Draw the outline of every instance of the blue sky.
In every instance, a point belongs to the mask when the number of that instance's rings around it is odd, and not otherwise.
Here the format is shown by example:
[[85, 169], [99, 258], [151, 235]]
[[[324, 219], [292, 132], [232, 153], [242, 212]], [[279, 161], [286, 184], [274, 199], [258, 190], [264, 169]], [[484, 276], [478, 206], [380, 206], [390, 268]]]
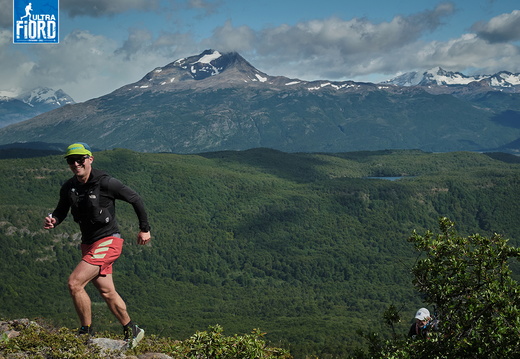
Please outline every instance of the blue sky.
[[137, 81], [154, 68], [164, 66], [182, 57], [198, 54], [204, 50], [237, 51], [256, 68], [270, 75], [279, 75], [306, 80], [349, 80], [378, 82], [408, 71], [422, 71], [439, 66], [447, 70], [459, 71], [467, 75], [490, 74], [503, 70], [520, 73], [520, 3], [516, 0], [463, 0], [445, 1], [409, 0], [320, 0], [95, 0], [60, 0], [60, 44], [13, 44], [13, 0], [0, 1], [0, 64], [0, 94], [13, 94], [40, 86], [62, 89], [79, 102], [104, 95], [124, 85]]

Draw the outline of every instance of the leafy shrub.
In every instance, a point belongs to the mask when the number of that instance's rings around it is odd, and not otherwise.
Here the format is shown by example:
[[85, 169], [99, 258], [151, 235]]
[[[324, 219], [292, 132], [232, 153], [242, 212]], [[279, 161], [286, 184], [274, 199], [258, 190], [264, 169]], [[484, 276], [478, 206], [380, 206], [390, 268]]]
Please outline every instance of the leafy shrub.
[[492, 359], [520, 357], [520, 287], [518, 282], [512, 278], [512, 272], [509, 267], [511, 260], [520, 258], [520, 249], [510, 246], [508, 240], [497, 234], [487, 237], [477, 234], [466, 237], [461, 236], [455, 231], [453, 222], [445, 217], [439, 220], [440, 233], [436, 234], [428, 231], [423, 235], [415, 233], [410, 238], [416, 249], [424, 253], [424, 257], [418, 261], [413, 270], [415, 277], [414, 284], [419, 291], [426, 295], [426, 301], [437, 309], [440, 321], [438, 330], [431, 333], [426, 340], [388, 342], [380, 352], [380, 358], [406, 359], [411, 358], [481, 358]]
[[172, 353], [175, 358], [198, 359], [198, 358], [213, 359], [266, 359], [283, 358], [288, 359], [293, 357], [285, 350], [267, 347], [265, 342], [262, 338], [265, 334], [255, 328], [251, 334], [243, 335], [235, 335], [231, 337], [227, 337], [223, 335], [223, 329], [220, 325], [210, 326], [209, 331], [197, 332], [191, 337], [175, 347]]
[[100, 354], [100, 348], [96, 346], [88, 346], [84, 337], [78, 336], [68, 329], [64, 328], [56, 329], [47, 329], [35, 322], [26, 320], [11, 321], [12, 329], [19, 332], [19, 335], [9, 339], [5, 333], [0, 341], [0, 358], [4, 354], [18, 353], [24, 355], [20, 357], [35, 358], [69, 359], [82, 358], [100, 359], [107, 357]]

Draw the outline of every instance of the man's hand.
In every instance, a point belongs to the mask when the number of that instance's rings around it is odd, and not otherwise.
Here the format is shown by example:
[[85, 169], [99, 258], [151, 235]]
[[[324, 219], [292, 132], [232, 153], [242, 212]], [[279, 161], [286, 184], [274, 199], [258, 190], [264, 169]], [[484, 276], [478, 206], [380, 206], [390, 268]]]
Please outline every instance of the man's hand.
[[138, 234], [137, 240], [137, 244], [142, 245], [148, 244], [151, 239], [151, 235], [150, 232], [144, 232], [140, 231]]
[[55, 225], [57, 221], [56, 219], [52, 217], [53, 216], [49, 214], [45, 219], [44, 224], [44, 229], [50, 229], [54, 228]]

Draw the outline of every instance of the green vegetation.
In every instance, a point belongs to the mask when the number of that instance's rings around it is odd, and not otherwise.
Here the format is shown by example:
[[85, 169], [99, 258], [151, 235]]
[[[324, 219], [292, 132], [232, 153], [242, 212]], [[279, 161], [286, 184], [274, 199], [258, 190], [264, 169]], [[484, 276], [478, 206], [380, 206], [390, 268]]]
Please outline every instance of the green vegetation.
[[277, 348], [269, 348], [262, 338], [265, 334], [255, 328], [251, 334], [243, 335], [235, 335], [232, 337], [227, 337], [223, 335], [223, 328], [218, 326], [210, 327], [209, 331], [198, 332], [182, 343], [172, 346], [171, 352], [167, 352], [175, 358], [208, 358], [231, 359], [273, 359], [277, 358], [288, 359], [293, 357], [285, 350]]
[[[288, 349], [295, 358], [317, 356], [321, 358], [345, 357], [365, 346], [363, 338], [356, 334], [357, 330], [384, 333], [383, 340], [393, 337], [383, 316], [391, 304], [407, 321], [394, 324], [395, 333], [406, 333], [413, 314], [425, 301], [412, 285], [412, 269], [418, 259], [413, 245], [406, 240], [414, 230], [421, 232], [436, 227], [438, 218], [446, 216], [454, 221], [462, 234], [479, 233], [483, 236], [501, 233], [517, 245], [519, 237], [520, 165], [515, 156], [461, 152], [435, 154], [416, 151], [387, 151], [332, 154], [289, 154], [267, 149], [194, 155], [147, 154], [118, 149], [96, 153], [94, 166], [105, 170], [138, 191], [144, 198], [151, 219], [153, 243], [145, 247], [135, 245], [137, 222], [130, 206], [118, 203], [118, 217], [126, 243], [123, 254], [115, 266], [115, 280], [134, 320], [150, 333], [185, 340], [202, 329], [217, 325], [226, 329], [227, 335], [246, 333], [257, 327], [266, 332], [265, 340], [272, 346]], [[77, 226], [70, 219], [53, 231], [42, 230], [43, 217], [56, 205], [60, 184], [72, 175], [60, 155], [36, 158], [0, 160], [0, 243], [2, 280], [0, 284], [0, 318], [44, 317], [61, 326], [76, 328], [77, 320], [66, 287], [67, 277], [79, 259]], [[96, 329], [119, 333], [121, 329], [100, 298], [91, 287]], [[398, 181], [365, 178], [372, 176], [406, 176]], [[517, 264], [511, 264], [516, 276], [519, 272]]]
[[416, 234], [410, 239], [418, 249], [427, 255], [414, 267], [415, 284], [419, 291], [426, 294], [429, 302], [437, 304], [442, 320], [436, 343], [433, 339], [422, 349], [439, 357], [444, 353], [450, 353], [454, 357], [510, 358], [520, 356], [520, 286], [511, 276], [511, 271], [508, 264], [512, 258], [516, 262], [520, 255], [520, 249], [508, 245], [508, 240], [497, 234], [486, 237], [479, 234], [463, 237], [455, 232], [453, 223], [444, 217], [440, 222], [441, 233], [436, 235], [428, 231], [424, 236]]
[[10, 339], [5, 335], [0, 338], [0, 356], [12, 354], [30, 358], [75, 359], [91, 359], [120, 358], [124, 355], [136, 355], [144, 353], [159, 353], [166, 354], [175, 359], [195, 359], [199, 358], [218, 359], [286, 359], [292, 358], [286, 350], [267, 346], [263, 336], [265, 334], [255, 329], [251, 334], [227, 337], [222, 334], [223, 328], [217, 325], [206, 331], [198, 332], [182, 342], [168, 338], [162, 338], [155, 335], [145, 337], [138, 347], [130, 350], [104, 350], [99, 346], [87, 340], [85, 336], [78, 336], [69, 329], [65, 328], [58, 329], [23, 320], [12, 322], [10, 330], [15, 330], [20, 334]]
[[[377, 335], [372, 335], [372, 352], [368, 357], [401, 359], [420, 358], [491, 358], [517, 358], [520, 354], [520, 284], [511, 277], [512, 272], [509, 266], [513, 259], [516, 264], [520, 255], [520, 249], [509, 245], [507, 240], [497, 234], [486, 237], [479, 234], [474, 234], [467, 237], [460, 236], [454, 229], [454, 223], [445, 217], [439, 220], [441, 233], [437, 234], [427, 231], [425, 235], [414, 233], [410, 239], [417, 249], [426, 255], [414, 267], [413, 272], [415, 276], [414, 283], [420, 292], [426, 295], [427, 302], [435, 307], [435, 319], [439, 321], [430, 331], [426, 340], [422, 339], [394, 340], [382, 345], [377, 340]], [[395, 323], [399, 320], [398, 316], [390, 317], [389, 324]]]

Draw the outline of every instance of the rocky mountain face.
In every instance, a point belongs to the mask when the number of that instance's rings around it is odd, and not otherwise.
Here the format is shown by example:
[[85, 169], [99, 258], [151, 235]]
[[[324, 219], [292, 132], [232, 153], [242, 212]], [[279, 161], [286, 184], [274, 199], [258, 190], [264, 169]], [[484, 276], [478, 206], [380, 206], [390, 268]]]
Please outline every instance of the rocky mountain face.
[[68, 104], [75, 104], [74, 100], [61, 89], [56, 91], [49, 88], [40, 87], [13, 97], [9, 96], [0, 96], [0, 127], [2, 127], [28, 119]]
[[208, 50], [198, 55], [178, 60], [148, 73], [138, 82], [124, 86], [107, 95], [86, 102], [58, 108], [29, 120], [0, 129], [0, 144], [34, 141], [58, 143], [82, 141], [101, 149], [121, 147], [144, 152], [196, 153], [266, 147], [288, 152], [338, 152], [387, 149], [421, 149], [427, 151], [482, 151], [506, 148], [513, 153], [520, 137], [520, 96], [514, 74], [503, 73], [471, 81], [461, 74], [444, 72], [416, 76], [408, 75], [408, 81], [418, 81], [415, 85], [396, 85], [391, 82], [381, 84], [325, 81], [305, 81], [266, 74], [256, 69], [238, 54]]

